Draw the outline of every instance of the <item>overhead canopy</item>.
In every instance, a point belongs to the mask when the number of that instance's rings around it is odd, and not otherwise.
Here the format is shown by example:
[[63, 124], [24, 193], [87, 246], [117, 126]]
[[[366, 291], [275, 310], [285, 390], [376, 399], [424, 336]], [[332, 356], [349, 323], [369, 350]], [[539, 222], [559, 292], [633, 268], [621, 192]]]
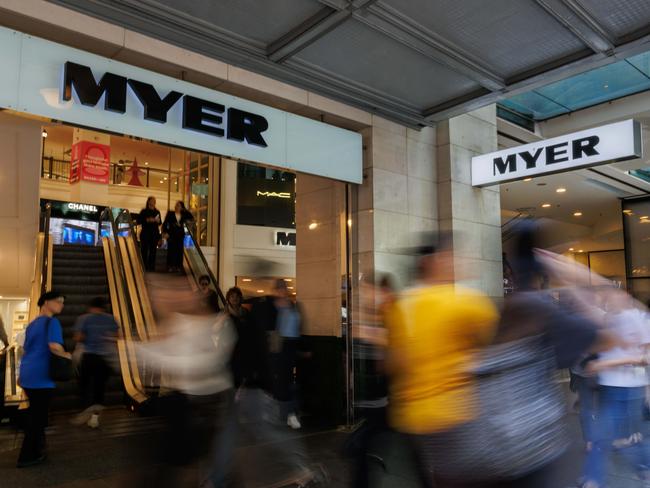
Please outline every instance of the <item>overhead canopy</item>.
[[180, 46], [324, 95], [413, 127], [426, 125], [550, 83], [590, 69], [612, 63], [650, 49], [650, 3], [646, 0], [239, 0], [92, 0], [52, 0], [57, 3]]

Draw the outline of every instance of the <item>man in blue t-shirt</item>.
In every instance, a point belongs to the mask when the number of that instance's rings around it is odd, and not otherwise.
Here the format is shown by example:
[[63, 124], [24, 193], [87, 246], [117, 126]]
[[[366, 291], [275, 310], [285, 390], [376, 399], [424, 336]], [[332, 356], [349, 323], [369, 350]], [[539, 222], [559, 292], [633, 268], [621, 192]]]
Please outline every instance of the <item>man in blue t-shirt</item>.
[[26, 417], [25, 434], [18, 461], [17, 467], [28, 467], [39, 463], [45, 460], [45, 431], [48, 421], [49, 402], [55, 385], [49, 374], [49, 367], [50, 355], [54, 354], [69, 358], [70, 354], [64, 351], [61, 324], [54, 316], [61, 313], [64, 305], [64, 296], [54, 291], [50, 291], [43, 294], [37, 302], [40, 309], [39, 316], [28, 325], [25, 335], [24, 352], [21, 361], [18, 382], [23, 389], [29, 401], [29, 406]]
[[82, 395], [86, 408], [73, 422], [78, 424], [87, 423], [89, 427], [96, 428], [99, 424], [99, 413], [103, 407], [105, 388], [111, 372], [111, 363], [116, 354], [116, 343], [118, 326], [112, 315], [106, 313], [107, 306], [103, 297], [96, 297], [89, 302], [88, 313], [79, 317], [75, 326], [75, 340], [83, 346], [83, 353], [80, 370], [80, 379]]

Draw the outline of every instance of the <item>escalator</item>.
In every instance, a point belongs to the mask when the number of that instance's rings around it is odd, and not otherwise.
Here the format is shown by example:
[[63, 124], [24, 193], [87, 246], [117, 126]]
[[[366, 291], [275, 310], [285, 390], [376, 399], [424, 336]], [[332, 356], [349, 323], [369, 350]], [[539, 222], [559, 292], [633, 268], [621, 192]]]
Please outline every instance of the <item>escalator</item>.
[[[149, 297], [150, 290], [158, 286], [169, 286], [168, 275], [161, 273], [144, 273], [138, 242], [137, 230], [128, 210], [107, 208], [101, 215], [97, 225], [100, 238], [96, 246], [52, 245], [49, 233], [49, 208], [43, 218], [42, 231], [38, 237], [33, 284], [30, 296], [30, 322], [39, 314], [36, 304], [41, 292], [55, 288], [67, 296], [63, 313], [59, 317], [63, 328], [66, 350], [71, 351], [73, 346], [74, 324], [79, 315], [85, 313], [87, 303], [92, 297], [103, 296], [110, 305], [109, 309], [119, 325], [118, 343], [119, 375], [114, 375], [107, 394], [107, 403], [115, 404], [125, 401], [134, 409], [144, 405], [150, 399], [158, 395], [161, 373], [137, 356], [137, 343], [151, 340], [157, 333], [156, 319]], [[217, 296], [222, 308], [225, 304], [225, 300], [191, 229], [187, 228], [184, 263], [184, 279], [172, 281], [174, 287], [197, 291], [199, 277], [208, 276], [211, 288]], [[9, 350], [6, 372], [5, 399], [6, 405], [19, 405], [25, 401], [17, 381], [21, 348], [13, 343]], [[75, 408], [78, 404], [78, 389], [75, 380], [58, 386], [53, 405], [60, 408]], [[163, 250], [159, 259], [164, 262], [165, 254]]]

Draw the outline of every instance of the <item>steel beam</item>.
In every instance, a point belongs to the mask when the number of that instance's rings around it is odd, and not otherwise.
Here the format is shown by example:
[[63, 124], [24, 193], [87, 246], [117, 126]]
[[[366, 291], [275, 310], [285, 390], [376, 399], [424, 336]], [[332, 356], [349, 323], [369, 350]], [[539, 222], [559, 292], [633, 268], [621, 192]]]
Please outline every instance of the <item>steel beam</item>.
[[535, 0], [535, 2], [558, 22], [577, 37], [596, 53], [601, 53], [606, 54], [612, 52], [615, 46], [615, 39], [582, 6], [574, 0]]

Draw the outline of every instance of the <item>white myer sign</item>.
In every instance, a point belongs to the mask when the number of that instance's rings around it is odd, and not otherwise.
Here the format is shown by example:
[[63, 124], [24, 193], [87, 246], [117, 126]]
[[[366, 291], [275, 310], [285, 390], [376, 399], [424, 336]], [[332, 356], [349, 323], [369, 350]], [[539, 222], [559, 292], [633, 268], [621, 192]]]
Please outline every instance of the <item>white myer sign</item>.
[[472, 186], [485, 186], [523, 179], [529, 177], [562, 172], [591, 166], [642, 157], [642, 141], [640, 124], [632, 119], [516, 147], [479, 156], [472, 158]]

